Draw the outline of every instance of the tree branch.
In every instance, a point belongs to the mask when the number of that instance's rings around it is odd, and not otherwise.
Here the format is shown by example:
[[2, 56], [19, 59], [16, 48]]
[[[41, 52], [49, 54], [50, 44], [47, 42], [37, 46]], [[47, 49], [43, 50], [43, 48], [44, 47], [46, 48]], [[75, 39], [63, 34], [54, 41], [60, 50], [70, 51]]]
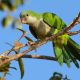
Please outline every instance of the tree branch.
[[29, 58], [38, 59], [51, 60], [56, 61], [58, 60], [54, 57], [42, 55], [33, 54], [31, 55], [25, 55], [21, 57], [24, 58]]
[[[32, 55], [25, 55], [20, 58], [28, 58], [35, 59], [48, 60], [53, 61], [57, 61], [57, 58], [55, 57], [42, 55], [34, 54], [30, 54]], [[65, 64], [65, 61], [64, 62]]]
[[72, 32], [67, 32], [67, 34], [71, 36], [74, 35], [79, 34], [80, 32], [80, 30]]
[[34, 47], [37, 48], [51, 40], [52, 40], [58, 37], [59, 36], [60, 36], [66, 33], [75, 26], [76, 22], [78, 22], [78, 20], [80, 17], [80, 12], [78, 15], [69, 26], [63, 29], [63, 30], [56, 34], [51, 36], [52, 37], [48, 37], [43, 40], [37, 41], [35, 42], [33, 46], [28, 48], [29, 49], [24, 51], [20, 54], [16, 54], [11, 57], [8, 57], [10, 58], [4, 61], [5, 62], [0, 63], [0, 67], [5, 64], [13, 60], [15, 60], [23, 56], [34, 49]]

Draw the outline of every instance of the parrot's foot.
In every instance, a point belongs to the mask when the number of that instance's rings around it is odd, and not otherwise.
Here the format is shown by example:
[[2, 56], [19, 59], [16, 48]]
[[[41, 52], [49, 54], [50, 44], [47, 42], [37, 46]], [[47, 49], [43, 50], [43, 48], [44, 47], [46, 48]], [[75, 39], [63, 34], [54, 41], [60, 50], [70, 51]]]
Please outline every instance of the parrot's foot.
[[37, 51], [35, 45], [34, 47], [35, 43], [36, 42], [30, 41], [28, 41], [28, 43], [26, 45], [33, 48], [36, 52]]
[[26, 45], [29, 46], [33, 46], [35, 42], [29, 41], [28, 42]]

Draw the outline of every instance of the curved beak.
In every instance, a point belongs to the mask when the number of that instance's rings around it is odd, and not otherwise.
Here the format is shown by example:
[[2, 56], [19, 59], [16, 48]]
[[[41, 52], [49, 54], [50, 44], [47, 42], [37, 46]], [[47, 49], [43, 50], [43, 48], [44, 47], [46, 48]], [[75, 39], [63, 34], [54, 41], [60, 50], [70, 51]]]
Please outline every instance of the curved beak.
[[26, 24], [26, 20], [28, 20], [24, 17], [22, 18], [20, 18], [22, 24]]

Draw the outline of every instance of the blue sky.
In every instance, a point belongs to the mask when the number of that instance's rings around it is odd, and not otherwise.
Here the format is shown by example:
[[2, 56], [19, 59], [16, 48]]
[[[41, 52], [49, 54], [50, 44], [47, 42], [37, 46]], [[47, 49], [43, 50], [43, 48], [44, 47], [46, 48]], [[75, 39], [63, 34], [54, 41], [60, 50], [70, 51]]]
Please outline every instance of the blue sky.
[[[27, 2], [22, 6], [18, 8], [18, 11], [16, 11], [12, 13], [11, 13], [14, 17], [18, 17], [19, 19], [19, 15], [21, 11], [26, 10], [33, 10], [40, 13], [46, 12], [46, 11], [55, 13], [63, 19], [68, 26], [70, 23], [78, 13], [80, 10], [80, 0], [27, 0]], [[78, 69], [73, 65], [75, 64], [71, 64], [71, 68], [69, 68], [64, 64], [61, 68], [58, 63], [53, 61], [39, 60], [35, 59], [37, 60], [31, 59], [22, 59], [24, 60], [25, 70], [25, 74], [23, 78], [23, 80], [49, 80], [49, 79], [53, 74], [53, 72], [59, 72], [63, 74], [64, 76], [66, 75], [72, 80], [80, 80], [80, 75], [79, 77], [80, 69]], [[0, 53], [10, 48], [9, 46], [4, 43], [6, 42], [10, 42], [12, 44], [15, 42], [13, 41], [17, 41], [20, 35], [20, 33], [16, 31], [11, 29], [11, 28], [4, 29], [1, 27], [0, 28]], [[46, 44], [37, 49], [37, 52], [33, 51], [28, 54], [35, 54], [46, 55], [53, 56], [53, 51], [51, 42], [50, 42]], [[20, 80], [20, 75], [19, 70], [15, 71], [16, 70], [9, 70], [11, 71], [10, 74], [12, 74], [7, 76], [7, 78], [6, 76], [7, 80], [11, 80], [11, 77], [14, 80]], [[71, 37], [74, 39], [79, 45], [80, 43], [80, 34], [76, 35]], [[27, 31], [29, 32], [28, 36], [32, 38], [34, 40], [36, 40], [30, 33], [28, 27], [29, 26], [23, 25], [23, 28]], [[6, 13], [0, 12], [1, 17], [0, 19], [0, 23], [2, 19], [2, 18], [8, 14]], [[74, 27], [75, 28], [71, 30], [76, 30], [80, 29], [80, 28], [79, 24], [78, 26]], [[14, 62], [13, 61], [12, 66], [17, 66], [18, 69], [17, 62]], [[24, 43], [25, 41], [23, 38], [22, 42]], [[1, 26], [1, 23], [0, 25]]]

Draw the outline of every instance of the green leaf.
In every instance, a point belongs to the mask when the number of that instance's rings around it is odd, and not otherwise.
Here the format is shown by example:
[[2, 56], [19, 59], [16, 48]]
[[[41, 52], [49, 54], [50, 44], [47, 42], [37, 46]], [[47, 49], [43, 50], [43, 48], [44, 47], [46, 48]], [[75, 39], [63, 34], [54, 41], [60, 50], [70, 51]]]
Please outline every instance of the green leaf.
[[24, 66], [23, 62], [21, 58], [19, 58], [18, 61], [21, 73], [21, 78], [23, 78], [24, 74]]
[[[21, 74], [21, 80], [23, 78], [24, 74], [24, 66], [23, 61], [20, 57], [18, 60], [18, 62]], [[16, 55], [17, 54], [19, 53], [19, 51], [17, 52], [15, 50]]]
[[14, 5], [17, 7], [22, 4], [23, 4], [24, 0], [14, 0]]
[[4, 3], [0, 3], [0, 10], [2, 10], [3, 11], [8, 9], [8, 8]]
[[15, 8], [15, 6], [14, 6], [12, 1], [10, 0], [1, 0], [1, 3], [5, 4], [8, 8], [8, 10], [13, 11]]
[[5, 17], [2, 21], [2, 24], [4, 28], [5, 28], [12, 24], [13, 20], [14, 19], [10, 16]]

